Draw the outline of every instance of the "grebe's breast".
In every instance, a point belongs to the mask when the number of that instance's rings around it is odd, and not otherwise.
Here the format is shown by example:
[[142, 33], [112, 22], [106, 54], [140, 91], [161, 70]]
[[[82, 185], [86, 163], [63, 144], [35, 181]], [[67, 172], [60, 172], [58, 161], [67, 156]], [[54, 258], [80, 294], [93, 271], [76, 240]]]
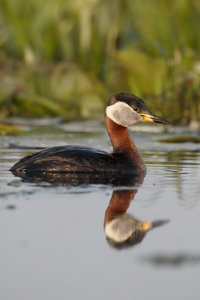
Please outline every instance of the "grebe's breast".
[[100, 172], [113, 173], [111, 172], [124, 173], [131, 173], [136, 171], [136, 168], [132, 161], [131, 157], [127, 153], [119, 152], [113, 153], [109, 153], [92, 148], [73, 146], [60, 146], [56, 147], [48, 148], [33, 154], [25, 157], [15, 164], [11, 169], [14, 175], [20, 176], [21, 174], [32, 175], [42, 172], [78, 172], [85, 173], [92, 172], [96, 173]]

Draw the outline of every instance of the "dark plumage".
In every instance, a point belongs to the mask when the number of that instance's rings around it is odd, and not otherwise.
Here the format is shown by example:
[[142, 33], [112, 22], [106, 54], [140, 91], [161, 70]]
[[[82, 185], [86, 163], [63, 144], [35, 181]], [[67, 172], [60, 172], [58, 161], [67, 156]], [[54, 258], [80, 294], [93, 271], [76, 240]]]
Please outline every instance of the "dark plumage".
[[[32, 174], [39, 172], [49, 172], [47, 171], [56, 172], [79, 172], [83, 173], [94, 172], [116, 172], [120, 170], [122, 172], [133, 171], [134, 167], [130, 158], [126, 153], [122, 153], [118, 152], [111, 154], [91, 148], [74, 146], [60, 146], [56, 147], [51, 147], [25, 157], [18, 162], [10, 169], [14, 174], [17, 169], [17, 173]], [[77, 158], [79, 159], [79, 163], [77, 165]]]

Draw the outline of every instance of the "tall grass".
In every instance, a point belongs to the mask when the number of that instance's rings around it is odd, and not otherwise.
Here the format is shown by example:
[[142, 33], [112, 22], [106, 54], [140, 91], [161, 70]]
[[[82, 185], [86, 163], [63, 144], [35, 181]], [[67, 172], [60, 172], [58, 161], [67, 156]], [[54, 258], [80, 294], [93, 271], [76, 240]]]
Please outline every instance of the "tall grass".
[[130, 91], [147, 99], [150, 107], [165, 117], [171, 117], [178, 122], [187, 123], [194, 119], [200, 121], [200, 84], [199, 80], [200, 72], [199, 62], [200, 58], [200, 41], [199, 37], [200, 19], [200, 4], [195, 0], [178, 0], [174, 1], [162, 0], [142, 0], [138, 1], [128, 0], [33, 0], [1, 0], [0, 5], [0, 103], [2, 117], [13, 115], [27, 116], [59, 115], [65, 118], [90, 117], [95, 113], [102, 112], [109, 95], [118, 91]]

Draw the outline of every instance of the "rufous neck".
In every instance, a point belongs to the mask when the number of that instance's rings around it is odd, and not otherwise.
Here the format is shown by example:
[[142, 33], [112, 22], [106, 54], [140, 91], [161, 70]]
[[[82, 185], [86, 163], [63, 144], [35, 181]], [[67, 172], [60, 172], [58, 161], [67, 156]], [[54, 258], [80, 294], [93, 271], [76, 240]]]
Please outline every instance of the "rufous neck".
[[104, 228], [106, 224], [116, 218], [117, 216], [122, 214], [126, 212], [129, 207], [131, 202], [135, 196], [136, 192], [137, 194], [137, 189], [133, 189], [131, 190], [120, 190], [114, 191], [110, 201], [110, 203], [105, 213], [104, 226]]
[[111, 140], [113, 146], [113, 150], [114, 152], [118, 152], [122, 151], [130, 155], [130, 156], [133, 160], [133, 162], [138, 168], [139, 169], [143, 171], [146, 170], [145, 164], [142, 158], [135, 145], [130, 136], [127, 128], [123, 126], [119, 125], [114, 122], [105, 114], [106, 124], [107, 130]]

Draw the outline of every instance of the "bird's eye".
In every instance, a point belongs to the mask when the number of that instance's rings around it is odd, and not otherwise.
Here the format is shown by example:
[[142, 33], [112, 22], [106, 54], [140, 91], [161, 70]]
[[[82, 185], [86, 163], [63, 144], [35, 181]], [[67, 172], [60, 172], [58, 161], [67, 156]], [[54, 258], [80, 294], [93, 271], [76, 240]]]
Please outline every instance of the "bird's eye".
[[136, 107], [135, 106], [134, 111], [138, 112], [139, 109]]

